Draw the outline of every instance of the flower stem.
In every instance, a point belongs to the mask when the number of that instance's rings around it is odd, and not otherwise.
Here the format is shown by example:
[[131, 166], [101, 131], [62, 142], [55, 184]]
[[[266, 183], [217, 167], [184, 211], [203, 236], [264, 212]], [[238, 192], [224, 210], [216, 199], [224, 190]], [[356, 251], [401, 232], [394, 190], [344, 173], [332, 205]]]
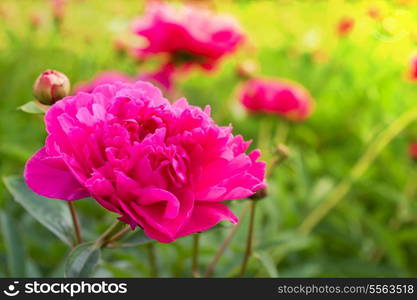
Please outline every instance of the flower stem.
[[248, 261], [251, 255], [252, 251], [253, 237], [254, 225], [255, 209], [257, 201], [256, 200], [252, 200], [251, 202], [250, 200], [250, 218], [248, 231], [247, 238], [246, 248], [244, 257], [241, 266], [241, 268], [239, 276], [242, 277], [245, 273]]
[[81, 234], [80, 224], [79, 223], [77, 214], [75, 206], [73, 202], [67, 202], [68, 204], [72, 220], [76, 238], [76, 241], [74, 245], [75, 246], [82, 243], [83, 242]]
[[192, 259], [192, 273], [193, 277], [200, 277], [199, 270], [199, 263], [198, 259], [199, 251], [199, 247], [200, 233], [199, 235], [198, 233], [193, 236], [193, 240]]
[[116, 220], [96, 241], [96, 243], [99, 247], [103, 247], [106, 243], [106, 241], [108, 237], [115, 229], [120, 224], [124, 224], [118, 220]]
[[301, 224], [298, 229], [299, 232], [306, 234], [310, 233], [313, 229], [340, 201], [348, 192], [355, 181], [361, 177], [378, 155], [385, 147], [388, 144], [403, 130], [412, 122], [417, 119], [417, 105], [403, 114], [393, 122], [383, 131], [382, 131], [370, 145], [351, 170], [349, 175], [338, 184], [324, 201], [321, 202], [304, 220]]
[[239, 223], [237, 223], [229, 233], [216, 253], [213, 259], [208, 266], [205, 273], [204, 272], [204, 277], [210, 277], [217, 263], [227, 248], [230, 243], [232, 239], [235, 235], [239, 227], [240, 227], [241, 221], [246, 214], [250, 206], [249, 202], [248, 205], [244, 207], [239, 217]]
[[158, 268], [157, 264], [155, 251], [155, 247], [153, 243], [150, 243], [146, 245], [148, 252], [148, 258], [150, 269], [150, 276], [153, 277], [158, 277], [159, 275]]
[[118, 239], [124, 235], [131, 230], [130, 226], [128, 225], [126, 226], [117, 232], [104, 242], [102, 247], [106, 247], [111, 244]]

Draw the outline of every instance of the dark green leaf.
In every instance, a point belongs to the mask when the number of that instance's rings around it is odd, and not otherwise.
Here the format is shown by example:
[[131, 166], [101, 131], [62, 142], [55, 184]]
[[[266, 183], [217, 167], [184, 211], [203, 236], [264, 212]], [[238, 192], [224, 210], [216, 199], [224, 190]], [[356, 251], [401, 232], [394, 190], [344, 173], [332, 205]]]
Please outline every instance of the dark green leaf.
[[62, 200], [46, 198], [36, 194], [29, 189], [25, 183], [23, 178], [19, 176], [10, 176], [4, 178], [5, 185], [18, 203], [22, 205], [27, 211], [30, 214], [59, 238], [68, 245], [71, 245], [73, 240], [73, 231], [71, 218], [67, 204]]
[[69, 256], [66, 261], [65, 266], [65, 277], [91, 277], [97, 266], [100, 258], [100, 246], [93, 242], [81, 244], [75, 248], [71, 251]]

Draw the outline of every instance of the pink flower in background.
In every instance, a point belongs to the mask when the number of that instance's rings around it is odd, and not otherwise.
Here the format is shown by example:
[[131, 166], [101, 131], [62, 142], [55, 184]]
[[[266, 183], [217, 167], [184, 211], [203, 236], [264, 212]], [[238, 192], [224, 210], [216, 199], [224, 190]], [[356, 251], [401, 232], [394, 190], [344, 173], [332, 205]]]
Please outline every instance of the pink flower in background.
[[408, 150], [410, 158], [417, 161], [417, 142], [413, 142], [409, 144], [409, 146]]
[[417, 53], [413, 54], [409, 62], [408, 72], [407, 76], [406, 76], [408, 80], [413, 81], [417, 81]]
[[377, 6], [371, 6], [370, 8], [369, 6], [368, 13], [369, 17], [374, 19], [376, 20], [380, 19], [381, 15], [380, 10]]
[[30, 24], [31, 28], [35, 29], [39, 28], [42, 24], [43, 23], [43, 19], [42, 19], [41, 15], [40, 15], [36, 13], [32, 13], [30, 17]]
[[258, 112], [278, 115], [294, 121], [302, 121], [311, 115], [313, 108], [313, 101], [307, 90], [300, 85], [296, 83], [285, 80], [271, 79], [260, 79], [256, 78], [250, 80], [245, 83], [241, 91], [240, 100], [244, 107], [250, 111], [256, 113]]
[[106, 71], [96, 75], [91, 81], [77, 84], [75, 88], [75, 93], [80, 92], [84, 92], [91, 93], [97, 86], [108, 83], [119, 82], [117, 81], [124, 82], [133, 82], [133, 79], [123, 73], [116, 71]]
[[33, 191], [43, 196], [71, 201], [90, 196], [105, 208], [120, 215], [120, 219], [132, 227], [141, 226], [149, 237], [162, 242], [171, 242], [179, 237], [207, 230], [224, 219], [236, 224], [237, 218], [222, 201], [250, 197], [255, 191], [264, 187], [265, 163], [258, 160], [261, 151], [257, 150], [245, 154], [250, 142], [245, 142], [241, 136], [232, 136], [230, 127], [220, 127], [211, 119], [209, 106], [203, 109], [189, 105], [185, 99], [180, 99], [172, 104], [162, 97], [161, 92], [149, 83], [139, 81], [133, 84], [120, 82], [96, 86], [92, 93], [81, 92], [63, 99], [52, 106], [45, 116], [46, 129], [49, 135], [44, 146], [27, 163], [25, 169], [25, 180]]
[[67, 4], [68, 0], [49, 0], [52, 9], [52, 13], [55, 20], [62, 21], [63, 17], [64, 17]]
[[207, 10], [188, 5], [184, 5], [179, 7], [158, 2], [152, 2], [147, 8], [145, 16], [135, 21], [133, 25], [133, 29], [136, 34], [145, 38], [148, 42], [147, 46], [137, 49], [137, 53], [142, 58], [157, 54], [166, 54], [168, 61], [180, 66], [189, 64], [194, 65], [199, 65], [206, 69], [212, 69], [224, 55], [235, 51], [244, 38], [237, 24], [232, 18], [225, 16], [217, 15]]
[[337, 31], [340, 37], [341, 35], [342, 37], [347, 35], [353, 30], [354, 24], [354, 19], [349, 17], [343, 17], [339, 22], [337, 26]]

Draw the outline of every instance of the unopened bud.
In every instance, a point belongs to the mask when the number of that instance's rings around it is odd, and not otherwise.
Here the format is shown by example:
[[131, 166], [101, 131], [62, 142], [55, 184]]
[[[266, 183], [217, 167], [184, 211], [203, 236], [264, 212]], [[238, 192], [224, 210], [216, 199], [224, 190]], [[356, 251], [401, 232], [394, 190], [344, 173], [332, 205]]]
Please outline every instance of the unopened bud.
[[275, 153], [279, 155], [280, 160], [283, 160], [289, 157], [290, 153], [290, 151], [288, 147], [286, 145], [282, 144], [278, 144], [275, 150], [277, 152]]
[[240, 77], [244, 79], [252, 78], [255, 74], [257, 71], [258, 67], [255, 61], [251, 60], [246, 60], [237, 65], [236, 70], [236, 74]]
[[33, 87], [33, 94], [36, 99], [42, 104], [51, 105], [57, 101], [69, 95], [70, 91], [70, 82], [66, 75], [60, 72], [53, 70], [47, 70], [42, 73], [39, 76], [36, 80]]
[[253, 200], [260, 200], [264, 198], [268, 195], [266, 187], [264, 187], [257, 191], [252, 196], [248, 197]]

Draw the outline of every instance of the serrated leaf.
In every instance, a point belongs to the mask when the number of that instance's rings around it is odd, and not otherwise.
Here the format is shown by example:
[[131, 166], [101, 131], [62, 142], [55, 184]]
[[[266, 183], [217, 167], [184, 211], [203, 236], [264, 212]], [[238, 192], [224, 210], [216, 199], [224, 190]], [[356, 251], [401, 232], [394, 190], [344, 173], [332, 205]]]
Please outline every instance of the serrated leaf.
[[97, 243], [93, 242], [88, 243], [80, 244], [70, 252], [65, 264], [65, 277], [77, 277], [75, 278], [84, 277], [91, 277], [97, 266], [101, 255], [100, 247]]
[[71, 245], [73, 240], [73, 232], [72, 221], [69, 210], [66, 203], [62, 200], [43, 197], [31, 191], [27, 186], [22, 177], [18, 176], [11, 176], [3, 178], [3, 181], [15, 200], [17, 202], [31, 215], [64, 242], [69, 245]]

